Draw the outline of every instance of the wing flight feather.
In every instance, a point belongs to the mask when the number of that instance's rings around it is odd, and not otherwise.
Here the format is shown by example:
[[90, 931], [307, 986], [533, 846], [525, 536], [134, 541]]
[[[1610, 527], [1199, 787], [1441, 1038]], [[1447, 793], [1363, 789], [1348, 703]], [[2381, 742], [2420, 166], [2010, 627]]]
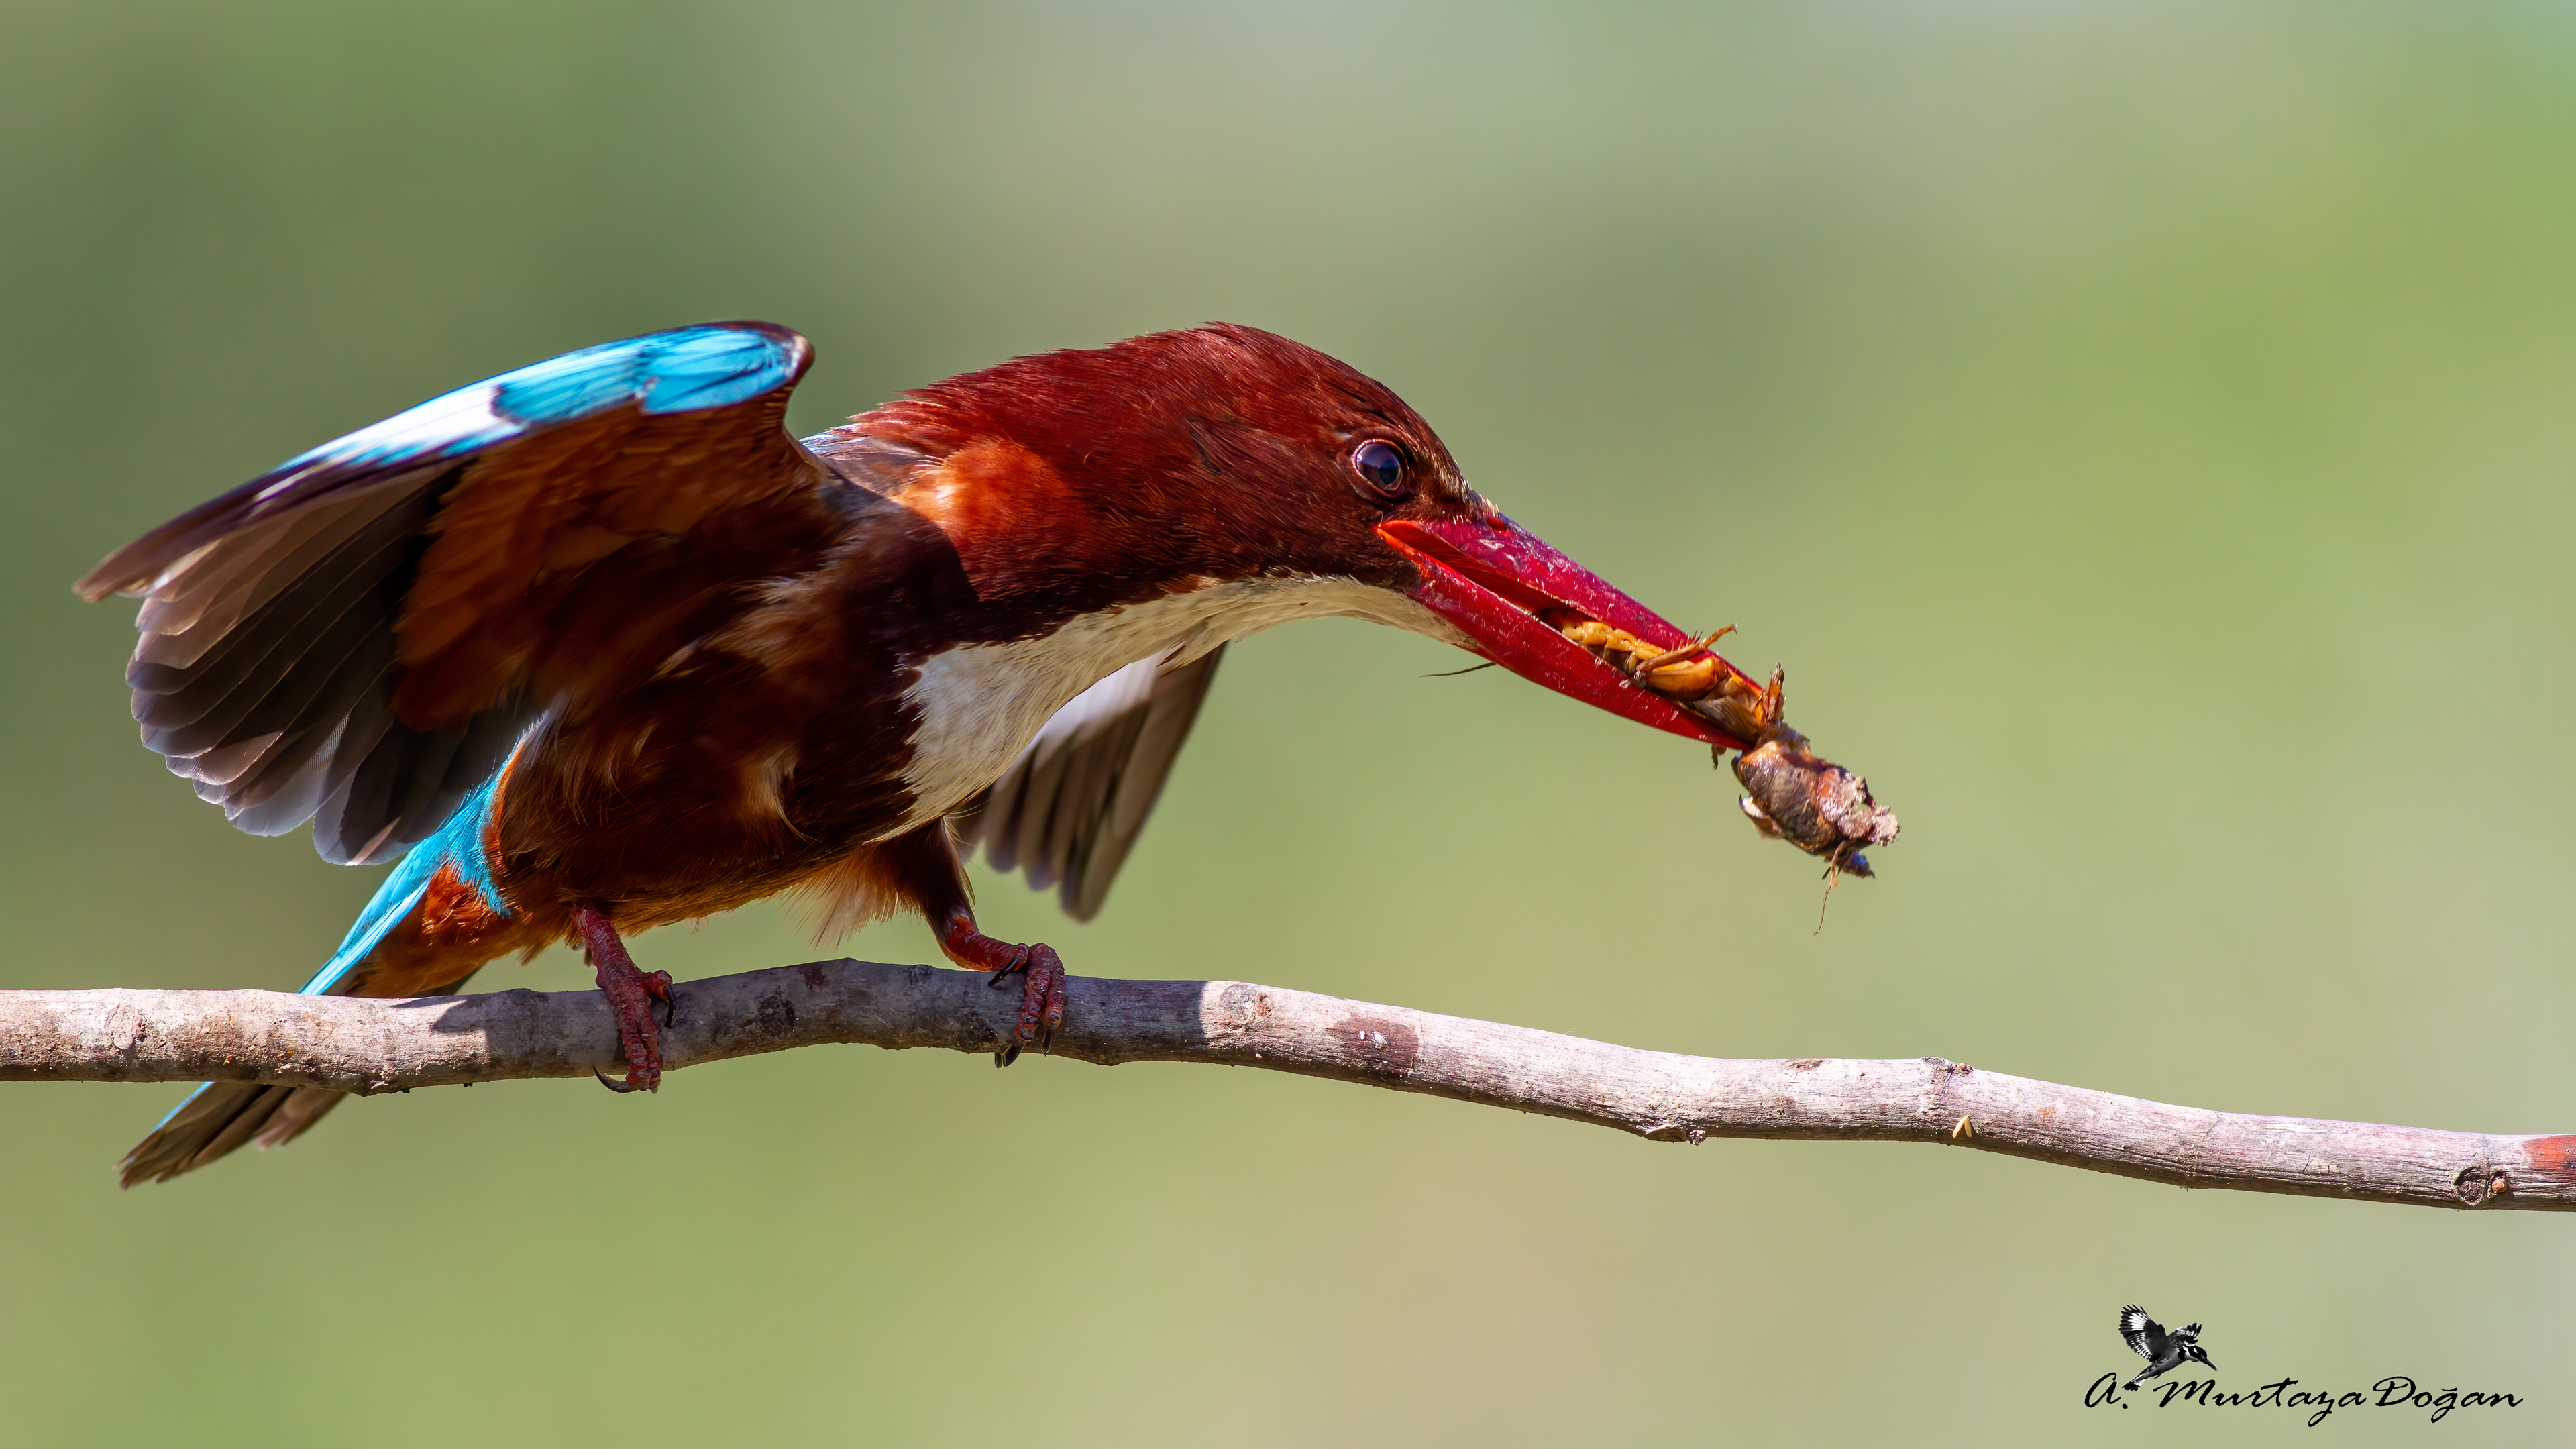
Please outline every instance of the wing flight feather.
[[311, 818], [320, 853], [352, 864], [388, 860], [435, 830], [494, 769], [550, 700], [653, 644], [693, 608], [764, 571], [760, 529], [742, 526], [763, 509], [820, 522], [821, 465], [783, 430], [786, 395], [811, 361], [804, 338], [768, 323], [729, 323], [683, 328], [579, 350], [441, 397], [302, 454], [113, 553], [75, 587], [85, 596], [141, 595], [140, 640], [127, 673], [145, 743], [244, 830], [278, 835]]
[[1056, 888], [1066, 911], [1080, 921], [1094, 917], [1155, 804], [1197, 716], [1224, 650], [1223, 646], [1183, 663], [1163, 656], [1134, 662], [1100, 681], [1057, 712], [997, 783], [951, 817], [960, 841], [970, 847], [980, 842], [995, 870], [1023, 870], [1033, 889]]

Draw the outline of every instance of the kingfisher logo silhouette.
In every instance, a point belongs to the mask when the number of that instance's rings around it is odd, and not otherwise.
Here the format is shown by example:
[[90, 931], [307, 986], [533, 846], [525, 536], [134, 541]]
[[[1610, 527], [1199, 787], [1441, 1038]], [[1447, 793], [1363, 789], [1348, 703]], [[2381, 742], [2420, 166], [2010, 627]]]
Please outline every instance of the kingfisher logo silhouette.
[[2122, 1308], [2117, 1325], [2122, 1338], [2133, 1351], [2150, 1362], [2147, 1367], [2120, 1386], [2125, 1391], [2134, 1391], [2148, 1380], [2164, 1374], [2186, 1363], [2197, 1363], [2214, 1369], [2214, 1365], [2197, 1341], [2203, 1325], [2195, 1322], [2169, 1331], [2150, 1317], [2144, 1309], [2134, 1304]]

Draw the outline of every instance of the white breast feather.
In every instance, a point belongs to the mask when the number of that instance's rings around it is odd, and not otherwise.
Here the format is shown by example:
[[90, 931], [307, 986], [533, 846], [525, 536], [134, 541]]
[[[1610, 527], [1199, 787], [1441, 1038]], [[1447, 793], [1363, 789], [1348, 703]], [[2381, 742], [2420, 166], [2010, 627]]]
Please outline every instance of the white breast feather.
[[995, 780], [1061, 710], [1111, 714], [1150, 691], [1155, 667], [1198, 659], [1219, 645], [1301, 617], [1361, 617], [1462, 645], [1466, 640], [1447, 622], [1400, 593], [1346, 578], [1304, 576], [1226, 582], [1076, 619], [1050, 635], [1006, 644], [961, 646], [925, 659], [905, 697], [922, 717], [905, 777], [916, 798], [911, 812], [889, 837], [945, 815]]

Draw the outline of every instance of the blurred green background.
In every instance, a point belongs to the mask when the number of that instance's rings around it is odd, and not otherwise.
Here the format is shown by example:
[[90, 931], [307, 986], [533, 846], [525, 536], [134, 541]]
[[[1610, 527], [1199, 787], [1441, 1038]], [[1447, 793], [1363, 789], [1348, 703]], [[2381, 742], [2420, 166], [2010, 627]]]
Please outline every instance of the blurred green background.
[[[1813, 863], [1754, 837], [1697, 751], [1495, 673], [1425, 680], [1457, 655], [1360, 623], [1305, 624], [1240, 646], [1103, 920], [1077, 928], [1013, 882], [984, 881], [988, 928], [1053, 941], [1084, 974], [1252, 979], [1711, 1055], [1949, 1055], [1996, 1069], [2203, 1106], [2503, 1131], [2573, 1130], [2567, 636], [2576, 619], [2576, 21], [2543, 5], [1777, 4], [1719, 6], [344, 3], [13, 5], [0, 19], [0, 624], [7, 636], [1, 986], [290, 986], [328, 952], [375, 879], [231, 830], [136, 745], [119, 678], [131, 610], [77, 605], [67, 583], [110, 547], [289, 454], [448, 388], [581, 344], [698, 319], [770, 317], [815, 339], [799, 429], [1000, 357], [1226, 317], [1295, 335], [1384, 378], [1435, 422], [1477, 483], [1542, 534], [1681, 622], [1742, 624], [1739, 659], [1789, 664], [1792, 719], [1871, 779], [1908, 828], [1816, 936]], [[2202, 1322], [2226, 1384], [2361, 1385], [2389, 1373], [2528, 1397], [2444, 1428], [2524, 1444], [2571, 1437], [2568, 1220], [2201, 1193], [1919, 1146], [1633, 1142], [1593, 1128], [1266, 1074], [840, 1049], [705, 1066], [641, 1102], [563, 1081], [357, 1103], [293, 1149], [120, 1195], [109, 1168], [177, 1088], [0, 1088], [0, 1438], [25, 1443], [851, 1442], [1707, 1442], [1739, 1433], [1950, 1444], [2275, 1439], [2292, 1413], [2084, 1411], [2123, 1302]], [[768, 907], [642, 942], [648, 963], [695, 976], [813, 957], [800, 923]], [[2422, 1414], [2344, 1411], [2342, 1442], [2416, 1442]], [[872, 959], [935, 959], [914, 922], [843, 946]], [[581, 985], [562, 953], [486, 984]]]

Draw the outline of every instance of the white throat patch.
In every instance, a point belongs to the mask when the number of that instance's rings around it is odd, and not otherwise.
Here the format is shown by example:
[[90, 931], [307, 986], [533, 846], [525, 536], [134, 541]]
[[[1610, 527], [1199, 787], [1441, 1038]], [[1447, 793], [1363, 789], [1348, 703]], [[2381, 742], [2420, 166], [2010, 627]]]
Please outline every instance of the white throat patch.
[[906, 819], [883, 839], [944, 816], [998, 778], [1054, 715], [1095, 684], [1129, 664], [1148, 659], [1187, 663], [1228, 642], [1297, 618], [1358, 616], [1463, 646], [1466, 638], [1445, 620], [1400, 593], [1345, 577], [1294, 576], [1226, 582], [1078, 618], [1046, 636], [1007, 643], [956, 647], [924, 660], [904, 699], [919, 711], [921, 721], [905, 776], [916, 800]]

